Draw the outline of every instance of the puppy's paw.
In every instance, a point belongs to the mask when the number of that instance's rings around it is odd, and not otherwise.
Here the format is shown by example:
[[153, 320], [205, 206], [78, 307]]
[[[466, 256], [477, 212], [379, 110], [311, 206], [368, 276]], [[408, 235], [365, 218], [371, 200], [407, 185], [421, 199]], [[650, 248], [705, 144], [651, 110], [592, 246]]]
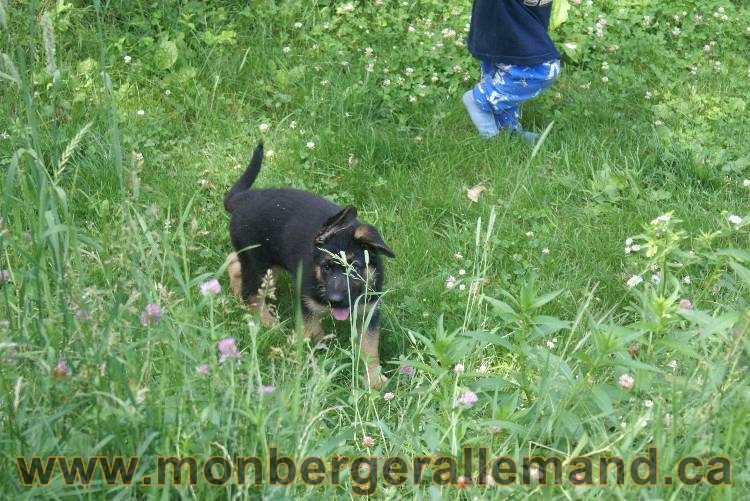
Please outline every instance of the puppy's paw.
[[266, 307], [262, 307], [260, 311], [260, 318], [261, 324], [265, 327], [272, 327], [278, 324], [278, 320]]
[[388, 380], [381, 372], [382, 368], [380, 366], [374, 367], [376, 368], [368, 369], [366, 376], [366, 383], [369, 389], [374, 390], [380, 390], [387, 384]]
[[250, 312], [259, 316], [261, 324], [265, 327], [270, 327], [275, 326], [278, 322], [277, 318], [273, 314], [272, 312], [262, 299], [257, 296], [251, 296], [246, 304], [247, 308]]

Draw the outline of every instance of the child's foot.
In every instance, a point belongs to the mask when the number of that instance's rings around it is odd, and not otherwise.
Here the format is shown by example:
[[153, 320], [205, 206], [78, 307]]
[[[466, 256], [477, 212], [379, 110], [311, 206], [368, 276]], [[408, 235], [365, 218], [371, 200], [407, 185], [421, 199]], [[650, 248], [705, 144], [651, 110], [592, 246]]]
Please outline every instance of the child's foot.
[[469, 89], [463, 96], [462, 101], [471, 119], [478, 131], [480, 136], [486, 138], [490, 138], [496, 136], [499, 132], [494, 115], [492, 112], [483, 111], [476, 102], [473, 96], [473, 91]]
[[532, 144], [536, 142], [541, 136], [541, 134], [533, 132], [523, 130], [523, 129], [512, 130], [511, 135], [518, 136], [525, 141]]

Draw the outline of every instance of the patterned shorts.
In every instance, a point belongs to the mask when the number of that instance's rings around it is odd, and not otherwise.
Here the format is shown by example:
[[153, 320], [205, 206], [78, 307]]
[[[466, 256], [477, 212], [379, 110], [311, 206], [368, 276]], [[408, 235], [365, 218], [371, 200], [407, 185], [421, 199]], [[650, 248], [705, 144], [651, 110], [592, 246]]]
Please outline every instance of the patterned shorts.
[[473, 89], [473, 96], [481, 110], [494, 113], [498, 127], [519, 129], [519, 112], [521, 103], [537, 96], [554, 82], [560, 71], [560, 60], [554, 60], [543, 63], [529, 66], [482, 62], [482, 71], [481, 80]]

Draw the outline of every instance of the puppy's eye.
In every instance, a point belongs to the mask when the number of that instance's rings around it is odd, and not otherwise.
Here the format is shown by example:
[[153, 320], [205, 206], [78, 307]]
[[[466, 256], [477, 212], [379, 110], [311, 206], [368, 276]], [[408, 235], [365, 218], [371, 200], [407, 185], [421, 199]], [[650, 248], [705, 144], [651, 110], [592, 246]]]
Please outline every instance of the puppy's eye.
[[331, 266], [330, 262], [326, 262], [322, 265], [322, 269], [326, 272], [330, 272], [331, 270]]

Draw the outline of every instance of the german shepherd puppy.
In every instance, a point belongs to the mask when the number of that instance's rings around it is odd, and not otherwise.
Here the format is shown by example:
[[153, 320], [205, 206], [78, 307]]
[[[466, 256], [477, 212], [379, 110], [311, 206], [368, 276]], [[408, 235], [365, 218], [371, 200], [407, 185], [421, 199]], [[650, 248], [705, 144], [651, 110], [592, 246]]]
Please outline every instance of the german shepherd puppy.
[[284, 268], [295, 278], [301, 266], [301, 288], [300, 293], [305, 335], [317, 341], [322, 333], [320, 322], [322, 313], [330, 310], [335, 320], [347, 321], [356, 303], [358, 310], [357, 326], [360, 333], [366, 317], [374, 307], [366, 332], [361, 334], [361, 348], [367, 362], [367, 379], [369, 386], [377, 388], [382, 384], [378, 351], [379, 337], [379, 313], [377, 309], [378, 294], [382, 289], [384, 273], [380, 255], [395, 257], [375, 227], [358, 221], [356, 209], [352, 205], [342, 208], [323, 198], [296, 189], [249, 189], [259, 173], [263, 156], [263, 142], [256, 147], [246, 171], [227, 193], [224, 199], [224, 207], [231, 215], [229, 230], [232, 243], [236, 251], [227, 257], [231, 288], [253, 311], [258, 312], [264, 325], [274, 324], [275, 320], [257, 293], [269, 268]]

